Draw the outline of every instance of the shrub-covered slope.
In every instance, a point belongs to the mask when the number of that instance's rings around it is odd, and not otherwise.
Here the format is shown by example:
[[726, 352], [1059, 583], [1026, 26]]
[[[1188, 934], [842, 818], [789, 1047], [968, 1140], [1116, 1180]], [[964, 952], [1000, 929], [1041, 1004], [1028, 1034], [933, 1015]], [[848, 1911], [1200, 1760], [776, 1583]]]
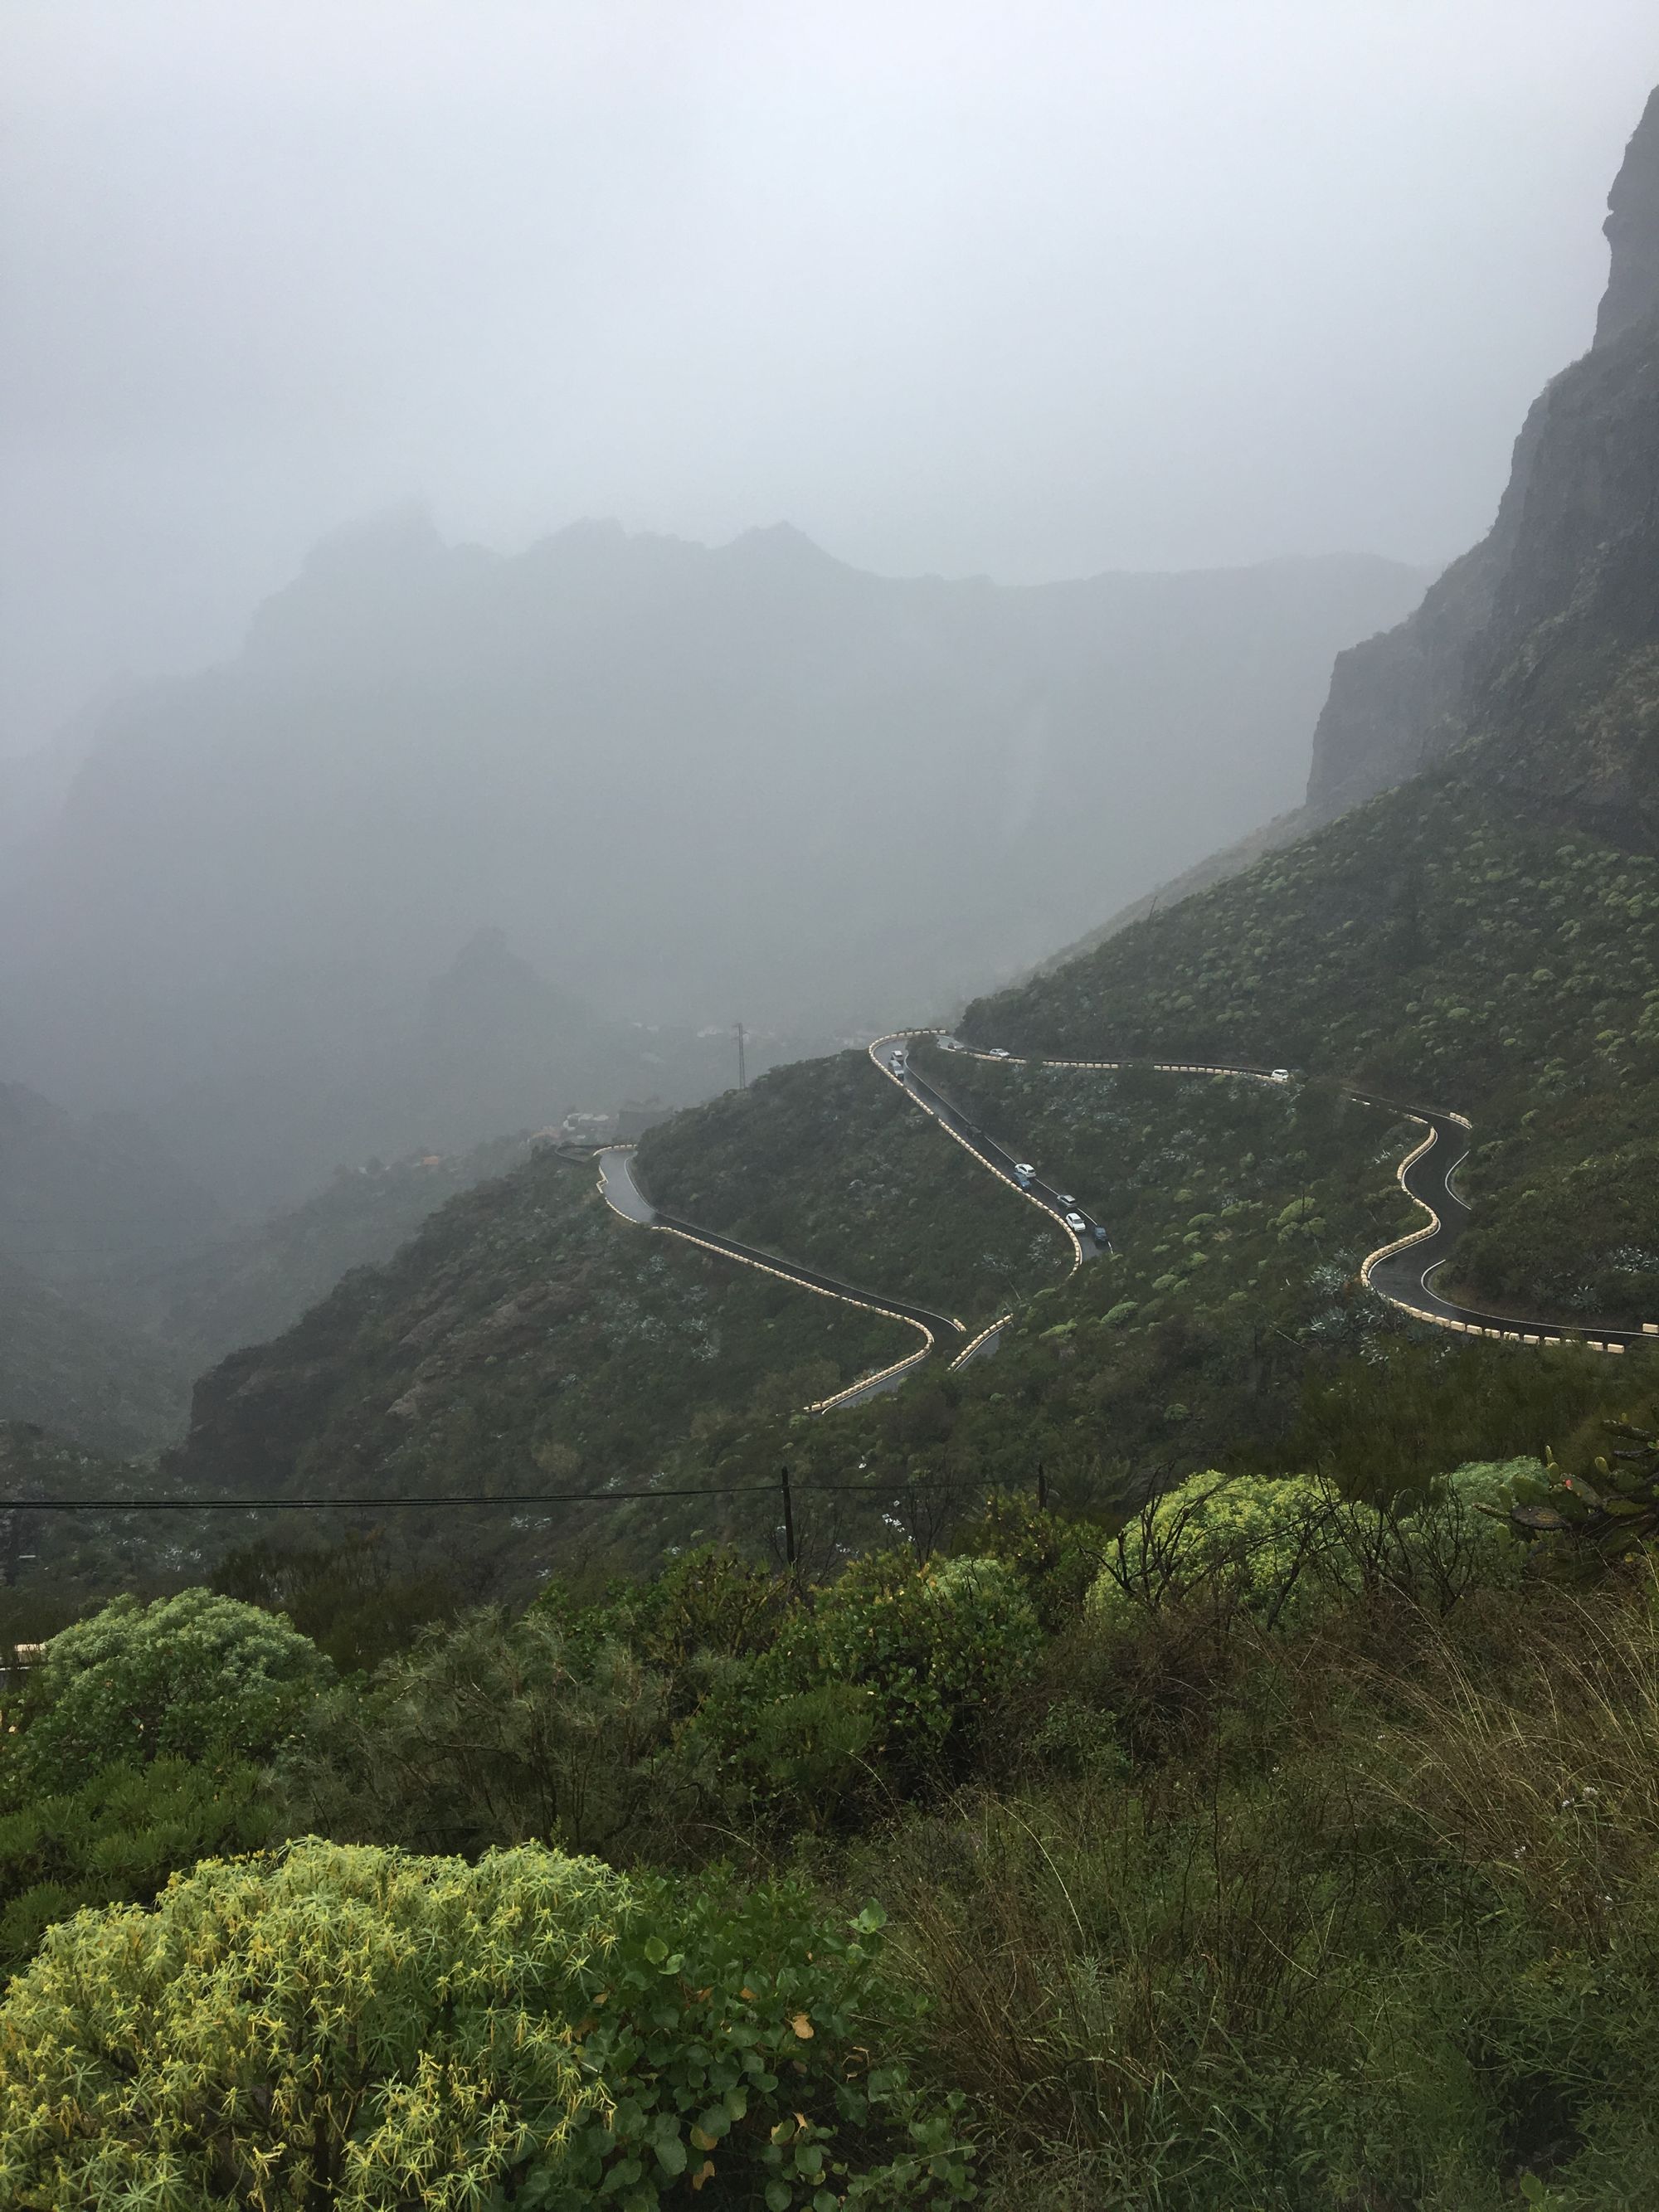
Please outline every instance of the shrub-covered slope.
[[137, 1329], [24, 1272], [0, 1255], [0, 1422], [33, 1423], [58, 1432], [93, 1451], [133, 1455], [156, 1449], [179, 1436], [190, 1402], [187, 1371], [173, 1353]]
[[854, 1052], [773, 1071], [746, 1092], [732, 1092], [650, 1133], [639, 1148], [640, 1175], [655, 1201], [668, 1212], [870, 1287], [957, 1316], [971, 1328], [1059, 1278], [1071, 1259], [1062, 1232], [955, 1146], [872, 1069], [866, 1053]]
[[178, 1443], [188, 1421], [191, 1378], [234, 1348], [275, 1337], [325, 1296], [349, 1268], [387, 1259], [441, 1203], [525, 1157], [523, 1139], [501, 1139], [466, 1152], [339, 1170], [328, 1186], [301, 1205], [230, 1231], [182, 1178], [154, 1174], [152, 1151], [125, 1130], [76, 1124], [15, 1086], [0, 1091], [0, 1419], [35, 1422], [100, 1452], [139, 1454]]
[[972, 1007], [963, 1033], [1030, 1051], [1282, 1063], [1373, 1086], [1390, 1097], [1460, 1107], [1475, 1117], [1475, 1152], [1465, 1183], [1477, 1210], [1464, 1273], [1474, 1289], [1531, 1310], [1626, 1322], [1659, 1316], [1659, 860], [1615, 848], [1483, 788], [1467, 767], [1416, 780], [1253, 870], [1122, 934], [1064, 968]]
[[[899, 1346], [887, 1325], [611, 1220], [572, 1166], [544, 1158], [446, 1209], [387, 1267], [359, 1273], [274, 1345], [236, 1355], [204, 1381], [179, 1472], [193, 1484], [367, 1491], [576, 1488], [664, 1473], [665, 1488], [766, 1485], [786, 1458], [796, 1471], [801, 1540], [821, 1547], [865, 1538], [878, 1503], [817, 1496], [817, 1486], [872, 1482], [914, 1521], [954, 1489], [1035, 1477], [1107, 1502], [1206, 1467], [1346, 1464], [1368, 1485], [1412, 1480], [1437, 1433], [1468, 1455], [1538, 1449], [1579, 1417], [1583, 1393], [1564, 1369], [1430, 1340], [1356, 1285], [1362, 1257], [1414, 1220], [1394, 1180], [1412, 1125], [1341, 1097], [1332, 1078], [1364, 1079], [1388, 1096], [1465, 1105], [1478, 1119], [1469, 1273], [1484, 1293], [1607, 1314], [1650, 1310], [1651, 1176], [1659, 866], [1519, 815], [1507, 803], [1443, 775], [1387, 795], [1329, 830], [969, 1017], [971, 1033], [1041, 1051], [1290, 1062], [1304, 1079], [1285, 1089], [1152, 1074], [1028, 1072], [916, 1048], [941, 1087], [1107, 1219], [1117, 1249], [1070, 1279], [1042, 1224], [855, 1054], [791, 1068], [651, 1133], [641, 1171], [657, 1200], [689, 1218], [978, 1321], [1014, 1306], [998, 1351], [956, 1376], [934, 1364], [894, 1397], [803, 1424], [799, 1407]], [[771, 1524], [721, 1499], [664, 1502], [603, 1518], [607, 1535], [640, 1559], [702, 1530], [763, 1539]], [[1572, 1147], [1599, 1165], [1572, 1180], [1571, 1200], [1524, 1200]], [[599, 1516], [572, 1510], [537, 1544], [592, 1540]]]
[[385, 1260], [447, 1200], [510, 1168], [526, 1156], [525, 1139], [505, 1137], [462, 1152], [421, 1156], [337, 1170], [327, 1187], [301, 1204], [237, 1231], [166, 1271], [143, 1288], [151, 1326], [195, 1371], [237, 1346], [258, 1343], [279, 1333], [330, 1291], [350, 1268]]
[[[787, 1413], [913, 1346], [908, 1328], [623, 1223], [603, 1205], [589, 1168], [543, 1151], [513, 1173], [451, 1201], [384, 1267], [359, 1269], [274, 1343], [235, 1352], [198, 1383], [190, 1433], [167, 1470], [183, 1489], [202, 1492], [392, 1493], [565, 1491], [649, 1481], [716, 1411]], [[548, 1544], [570, 1540], [586, 1522], [576, 1509], [536, 1516], [533, 1537], [477, 1518], [447, 1527], [457, 1556], [511, 1550], [525, 1571]]]

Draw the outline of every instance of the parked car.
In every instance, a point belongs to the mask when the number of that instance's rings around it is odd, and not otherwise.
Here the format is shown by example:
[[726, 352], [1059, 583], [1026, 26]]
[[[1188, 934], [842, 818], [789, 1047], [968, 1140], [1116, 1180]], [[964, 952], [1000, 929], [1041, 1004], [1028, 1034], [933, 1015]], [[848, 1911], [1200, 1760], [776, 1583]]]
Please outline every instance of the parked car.
[[1288, 1083], [1291, 1079], [1291, 1070], [1284, 1067], [1277, 1067], [1271, 1071], [1270, 1079], [1277, 1083]]
[[1009, 1049], [1001, 1048], [998, 1048], [992, 1050], [989, 1056], [1000, 1060], [1006, 1060], [1011, 1057]]
[[1104, 1248], [1109, 1244], [1108, 1232], [1103, 1225], [1097, 1223], [1091, 1225], [1091, 1234], [1097, 1247]]
[[1073, 1210], [1066, 1212], [1065, 1216], [1066, 1225], [1074, 1232], [1080, 1233], [1085, 1231], [1087, 1224], [1083, 1216]]

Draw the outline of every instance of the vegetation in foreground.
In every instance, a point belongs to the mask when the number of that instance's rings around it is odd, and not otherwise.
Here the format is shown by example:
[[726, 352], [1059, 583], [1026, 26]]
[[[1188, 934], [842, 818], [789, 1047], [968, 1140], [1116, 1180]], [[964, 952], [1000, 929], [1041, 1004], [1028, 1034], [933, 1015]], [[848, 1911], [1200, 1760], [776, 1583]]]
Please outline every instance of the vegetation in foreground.
[[[594, 1598], [553, 1580], [529, 1606], [393, 1628], [377, 1665], [345, 1672], [274, 1609], [204, 1592], [114, 1607], [58, 1638], [8, 1698], [0, 1873], [10, 1988], [0, 2008], [0, 2176], [20, 2206], [117, 2203], [140, 2176], [179, 2206], [431, 2203], [833, 2208], [845, 2203], [1218, 2208], [1605, 2206], [1659, 2191], [1650, 2055], [1654, 1870], [1659, 1863], [1659, 1606], [1645, 1550], [1605, 1541], [1614, 1498], [1645, 1500], [1659, 1473], [1650, 1427], [1563, 1433], [1561, 1465], [1482, 1463], [1368, 1503], [1314, 1477], [1194, 1478], [1127, 1518], [1066, 1515], [1000, 1492], [930, 1558], [910, 1547], [856, 1559], [812, 1584], [712, 1548]], [[289, 1587], [325, 1587], [318, 1558]]]

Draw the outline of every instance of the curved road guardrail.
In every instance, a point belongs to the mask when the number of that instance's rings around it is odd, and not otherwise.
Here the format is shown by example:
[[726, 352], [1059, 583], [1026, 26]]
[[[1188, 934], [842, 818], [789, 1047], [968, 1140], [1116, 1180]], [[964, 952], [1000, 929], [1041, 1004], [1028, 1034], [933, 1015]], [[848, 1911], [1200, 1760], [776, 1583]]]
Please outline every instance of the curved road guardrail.
[[916, 1352], [804, 1409], [817, 1413], [854, 1404], [896, 1385], [931, 1355], [940, 1339], [966, 1333], [963, 1322], [905, 1302], [861, 1291], [820, 1271], [794, 1263], [663, 1212], [642, 1193], [632, 1172], [632, 1145], [602, 1147], [595, 1155], [599, 1169], [599, 1190], [612, 1211], [636, 1224], [674, 1237], [825, 1297], [895, 1318], [920, 1332], [923, 1340]]
[[[1472, 1123], [1461, 1113], [1396, 1102], [1354, 1087], [1341, 1086], [1345, 1096], [1419, 1124], [1425, 1135], [1396, 1170], [1401, 1189], [1428, 1218], [1419, 1227], [1372, 1251], [1362, 1263], [1358, 1279], [1382, 1300], [1413, 1318], [1465, 1335], [1541, 1346], [1575, 1341], [1601, 1353], [1622, 1354], [1632, 1343], [1659, 1343], [1659, 1322], [1626, 1328], [1525, 1322], [1463, 1306], [1436, 1292], [1429, 1280], [1450, 1258], [1470, 1206], [1451, 1184], [1468, 1152]], [[665, 1214], [644, 1194], [633, 1176], [630, 1144], [599, 1147], [599, 1190], [614, 1212], [638, 1225], [669, 1235], [818, 1294], [902, 1321], [923, 1339], [917, 1351], [804, 1409], [817, 1414], [855, 1404], [898, 1384], [952, 1335], [966, 1335], [963, 1322], [903, 1301], [864, 1291], [831, 1276]], [[890, 1032], [867, 1047], [872, 1063], [915, 1105], [989, 1172], [1044, 1215], [1070, 1243], [1069, 1278], [1095, 1255], [1096, 1225], [1069, 1195], [1020, 1170], [1012, 1154], [909, 1066], [908, 1048], [913, 1039], [948, 1037], [939, 1028]], [[1278, 1085], [1285, 1072], [1255, 1066], [1037, 1057], [951, 1042], [964, 1056], [992, 1065], [1109, 1073], [1139, 1065], [1163, 1073], [1228, 1077]], [[1008, 1311], [988, 1324], [950, 1360], [953, 1371], [993, 1349], [1014, 1316]], [[1072, 1227], [1068, 1212], [1084, 1219], [1087, 1241]], [[1442, 1165], [1443, 1152], [1455, 1152], [1449, 1164]]]
[[[1370, 1253], [1358, 1270], [1361, 1283], [1400, 1311], [1449, 1332], [1537, 1346], [1573, 1342], [1599, 1352], [1621, 1355], [1631, 1344], [1659, 1343], [1659, 1322], [1629, 1328], [1528, 1321], [1486, 1312], [1446, 1298], [1432, 1288], [1429, 1279], [1449, 1261], [1470, 1207], [1450, 1181], [1467, 1157], [1473, 1123], [1459, 1112], [1405, 1103], [1346, 1085], [1342, 1094], [1419, 1124], [1425, 1134], [1396, 1170], [1400, 1187], [1428, 1217], [1425, 1224]], [[1149, 1064], [1155, 1073], [1231, 1077], [1277, 1085], [1285, 1079], [1283, 1073], [1256, 1066], [1048, 1059], [957, 1045], [965, 1056], [990, 1064], [1107, 1072]], [[1455, 1152], [1449, 1164], [1441, 1164], [1442, 1148]]]

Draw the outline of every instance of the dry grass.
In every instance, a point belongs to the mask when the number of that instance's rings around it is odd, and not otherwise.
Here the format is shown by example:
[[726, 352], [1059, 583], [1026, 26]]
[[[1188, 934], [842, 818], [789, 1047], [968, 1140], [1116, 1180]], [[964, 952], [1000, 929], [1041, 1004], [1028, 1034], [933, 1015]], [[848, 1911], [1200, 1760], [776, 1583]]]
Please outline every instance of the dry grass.
[[1390, 1741], [1386, 1794], [1449, 1857], [1504, 1876], [1538, 1913], [1559, 1923], [1563, 1933], [1594, 1941], [1624, 1887], [1650, 1868], [1659, 1848], [1659, 1578], [1650, 1565], [1633, 1586], [1588, 1596], [1559, 1596], [1535, 1611], [1533, 1636], [1496, 1684], [1482, 1657], [1440, 1634], [1426, 1648], [1421, 1676], [1395, 1687], [1404, 1714]]
[[[1171, 1698], [1150, 1649], [1072, 1661], [1073, 1688], [1127, 1700], [1139, 1741], [1133, 1772], [1114, 1767], [975, 1796], [902, 1826], [868, 1851], [859, 1878], [886, 1899], [907, 1971], [928, 1997], [933, 2063], [988, 2117], [998, 2146], [989, 2201], [1027, 2212], [1092, 2208], [1310, 2208], [1310, 2212], [1474, 2212], [1514, 2201], [1521, 2178], [1569, 2166], [1595, 2132], [1585, 2112], [1616, 2103], [1644, 1985], [1643, 1911], [1618, 1910], [1659, 1864], [1659, 1583], [1611, 1593], [1495, 1592], [1441, 1620], [1362, 1608], [1300, 1641], [1239, 1635], [1230, 1654], [1200, 1651], [1189, 1622], [1170, 1638]], [[1197, 1680], [1212, 1693], [1206, 1720], [1187, 1693]]]

